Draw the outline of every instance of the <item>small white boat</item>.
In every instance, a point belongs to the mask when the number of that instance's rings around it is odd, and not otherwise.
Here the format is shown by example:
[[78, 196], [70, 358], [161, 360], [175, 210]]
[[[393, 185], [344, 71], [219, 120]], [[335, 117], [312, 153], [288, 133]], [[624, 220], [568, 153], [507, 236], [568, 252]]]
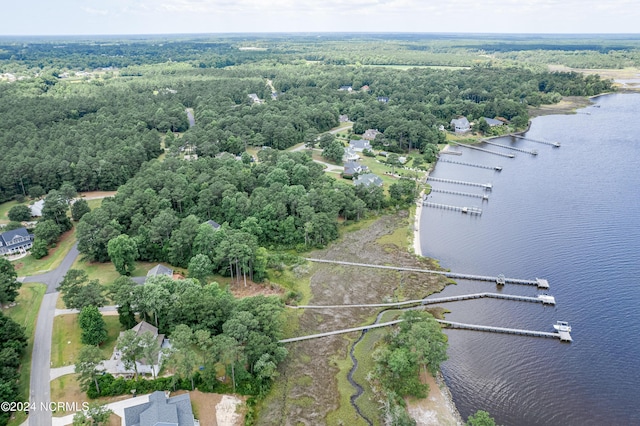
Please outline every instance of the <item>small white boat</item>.
[[567, 332], [571, 332], [571, 326], [565, 321], [557, 321], [557, 323], [553, 325], [554, 329], [558, 331]]

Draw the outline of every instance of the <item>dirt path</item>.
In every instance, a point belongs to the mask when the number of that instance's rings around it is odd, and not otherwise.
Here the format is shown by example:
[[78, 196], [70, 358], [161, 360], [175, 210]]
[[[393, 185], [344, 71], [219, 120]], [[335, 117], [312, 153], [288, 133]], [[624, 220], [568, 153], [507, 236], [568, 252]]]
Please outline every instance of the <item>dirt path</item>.
[[[280, 370], [280, 376], [271, 395], [264, 402], [258, 423], [264, 425], [315, 425], [343, 423], [353, 426], [366, 424], [349, 404], [348, 396], [354, 391], [345, 378], [350, 365], [340, 373], [343, 377], [337, 377], [339, 370], [338, 363], [347, 362], [350, 345], [361, 334], [356, 332], [345, 335], [329, 337], [290, 344], [287, 348], [291, 352]], [[422, 297], [444, 287], [446, 280], [440, 277], [414, 273], [327, 264], [313, 264], [311, 268], [310, 286], [312, 295], [309, 303], [318, 305], [364, 303], [377, 303], [402, 298]], [[408, 212], [401, 212], [394, 216], [384, 216], [364, 229], [347, 234], [342, 241], [333, 244], [327, 249], [311, 253], [309, 257], [377, 264], [391, 263], [409, 267], [424, 267], [437, 268], [429, 260], [417, 258], [407, 251], [406, 237], [402, 248], [386, 242], [396, 230], [404, 231], [408, 224]], [[297, 318], [298, 326], [296, 335], [304, 335], [358, 326], [372, 322], [377, 310], [369, 308], [357, 308], [350, 310], [305, 311]], [[340, 391], [347, 397], [342, 400]]]

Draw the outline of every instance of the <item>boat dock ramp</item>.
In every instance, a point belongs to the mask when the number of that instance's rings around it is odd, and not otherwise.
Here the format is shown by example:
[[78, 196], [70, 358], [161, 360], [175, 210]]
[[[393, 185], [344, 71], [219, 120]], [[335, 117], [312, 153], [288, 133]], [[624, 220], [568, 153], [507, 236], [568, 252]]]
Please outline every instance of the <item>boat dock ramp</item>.
[[478, 216], [482, 214], [482, 209], [475, 207], [464, 207], [435, 203], [424, 201], [423, 206], [442, 209], [456, 211], [466, 214], [473, 215], [478, 215]]
[[560, 142], [555, 142], [540, 140], [534, 139], [520, 135], [514, 134], [509, 135], [515, 138], [526, 140], [539, 143], [548, 145], [556, 147], [560, 147], [561, 146]]
[[500, 152], [478, 147], [473, 145], [470, 145], [458, 142], [455, 142], [456, 145], [462, 146], [467, 148], [476, 150], [496, 155], [508, 158], [515, 158], [515, 154], [508, 153], [510, 154]]
[[484, 194], [479, 194], [463, 192], [436, 188], [431, 188], [431, 192], [443, 193], [462, 196], [477, 198], [480, 198], [484, 200], [488, 200], [489, 199], [488, 195]]
[[482, 183], [472, 182], [442, 178], [435, 177], [429, 176], [426, 181], [432, 181], [436, 182], [449, 183], [470, 186], [481, 187], [488, 191], [492, 190], [492, 183]]
[[537, 278], [534, 280], [518, 279], [505, 277], [501, 275], [497, 277], [456, 273], [452, 272], [395, 266], [379, 265], [342, 261], [322, 259], [312, 258], [306, 258], [304, 259], [311, 262], [337, 264], [348, 266], [367, 267], [399, 271], [407, 271], [442, 275], [452, 279], [461, 279], [481, 281], [494, 282], [498, 284], [508, 284], [531, 285], [536, 286], [541, 289], [549, 289], [549, 284], [547, 280]]
[[487, 169], [498, 171], [502, 171], [502, 167], [500, 166], [492, 166], [474, 163], [465, 162], [447, 159], [443, 158], [439, 158], [438, 161], [441, 162], [454, 164], [467, 166], [472, 167]]
[[533, 155], [538, 155], [538, 151], [536, 150], [528, 150], [520, 148], [507, 145], [500, 144], [486, 140], [482, 140], [484, 143], [490, 145], [506, 149], [508, 149], [528, 154]]
[[[572, 342], [571, 334], [567, 332], [557, 332], [557, 333], [518, 329], [468, 324], [450, 321], [435, 319], [438, 323], [446, 325], [450, 328], [490, 332], [528, 336], [534, 337], [557, 338], [561, 341]], [[281, 343], [289, 343], [336, 335], [349, 333], [357, 331], [365, 331], [371, 329], [385, 327], [397, 324], [404, 320], [395, 320], [388, 322], [344, 329], [285, 339], [278, 341]]]

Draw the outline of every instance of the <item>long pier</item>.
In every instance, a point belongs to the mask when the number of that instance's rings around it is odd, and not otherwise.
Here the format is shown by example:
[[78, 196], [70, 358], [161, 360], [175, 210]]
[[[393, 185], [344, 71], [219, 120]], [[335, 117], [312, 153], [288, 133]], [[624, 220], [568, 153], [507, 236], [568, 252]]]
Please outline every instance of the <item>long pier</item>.
[[[468, 324], [450, 321], [435, 319], [438, 323], [447, 325], [451, 328], [509, 334], [521, 335], [534, 337], [557, 338], [563, 341], [571, 342], [572, 338], [568, 332], [555, 333], [527, 330]], [[360, 331], [390, 326], [397, 324], [404, 320], [400, 319], [383, 323], [369, 325], [344, 329], [310, 335], [279, 340], [280, 343], [288, 343], [301, 341]]]
[[462, 165], [472, 167], [487, 169], [498, 171], [502, 171], [502, 167], [500, 166], [492, 166], [474, 163], [465, 162], [453, 160], [451, 160], [443, 158], [439, 158], [438, 161], [448, 163]]
[[480, 198], [484, 200], [488, 200], [489, 198], [487, 194], [479, 194], [463, 192], [456, 191], [436, 188], [431, 188], [431, 192], [442, 193], [463, 196], [476, 198]]
[[430, 176], [426, 178], [431, 181], [456, 184], [470, 186], [481, 187], [487, 190], [492, 190], [492, 183], [482, 183], [472, 182], [442, 178], [434, 177]]
[[571, 342], [572, 338], [568, 332], [555, 333], [518, 329], [478, 325], [468, 324], [436, 319], [437, 322], [447, 325], [452, 328], [499, 333], [521, 335], [534, 337], [557, 338], [563, 341]]
[[483, 142], [489, 145], [496, 146], [501, 148], [508, 149], [532, 155], [538, 155], [538, 151], [536, 150], [528, 150], [520, 148], [507, 145], [500, 144], [486, 140], [483, 140]]
[[526, 140], [543, 144], [550, 145], [555, 147], [559, 147], [561, 146], [560, 142], [555, 142], [540, 140], [534, 139], [527, 137], [521, 135], [511, 134], [512, 137]]
[[487, 149], [483, 148], [458, 142], [455, 142], [457, 145], [484, 152], [504, 157], [509, 158], [515, 158], [515, 154], [508, 154]]
[[423, 200], [423, 206], [442, 209], [461, 212], [461, 213], [473, 215], [478, 215], [478, 216], [482, 214], [482, 209], [475, 207], [465, 207], [449, 205], [429, 202]]
[[454, 279], [461, 279], [493, 282], [503, 284], [503, 283], [523, 285], [533, 285], [543, 289], [549, 289], [549, 282], [545, 279], [536, 278], [535, 280], [530, 280], [510, 278], [501, 276], [496, 277], [456, 273], [452, 272], [405, 267], [380, 265], [341, 261], [312, 258], [306, 258], [304, 259], [311, 262], [322, 263], [337, 264], [349, 266], [369, 267], [374, 268], [398, 271], [405, 271], [425, 273], [441, 275]]
[[471, 294], [427, 299], [429, 298], [396, 302], [371, 304], [354, 304], [332, 305], [298, 305], [300, 306], [287, 305], [287, 307], [295, 309], [331, 309], [354, 308], [380, 308], [397, 307], [409, 305], [428, 305], [476, 299], [484, 298], [488, 298], [517, 301], [523, 302], [536, 303], [555, 305], [555, 297], [541, 294], [536, 297], [532, 297], [494, 293], [484, 292]]

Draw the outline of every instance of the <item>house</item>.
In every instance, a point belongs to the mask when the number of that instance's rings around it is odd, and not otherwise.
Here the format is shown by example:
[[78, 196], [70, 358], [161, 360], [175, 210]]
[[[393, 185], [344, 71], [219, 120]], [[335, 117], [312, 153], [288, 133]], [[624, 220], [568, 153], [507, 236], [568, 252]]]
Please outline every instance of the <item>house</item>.
[[31, 216], [34, 217], [41, 217], [42, 215], [42, 211], [44, 204], [45, 199], [42, 199], [37, 201], [31, 205], [29, 207], [31, 211]]
[[369, 140], [363, 140], [365, 139], [361, 140], [350, 140], [349, 144], [349, 148], [357, 152], [361, 152], [365, 150], [365, 149], [370, 150], [371, 150], [371, 145]]
[[257, 94], [253, 93], [249, 94], [248, 95], [248, 96], [252, 101], [254, 104], [258, 104], [262, 103], [262, 101], [258, 96]]
[[221, 225], [216, 222], [212, 220], [207, 220], [209, 221], [204, 222], [204, 224], [207, 224], [211, 226], [216, 231], [220, 229]]
[[504, 124], [501, 120], [484, 117], [483, 118], [487, 123], [490, 127], [502, 126]]
[[408, 161], [407, 157], [403, 156], [399, 156], [398, 158], [398, 162], [403, 165]]
[[191, 405], [190, 397], [188, 393], [170, 397], [169, 394], [162, 391], [156, 391], [149, 396], [149, 401], [133, 406], [124, 409], [124, 420], [122, 424], [126, 426], [196, 426], [200, 424], [194, 417]]
[[156, 276], [162, 275], [166, 275], [170, 277], [173, 277], [173, 270], [161, 264], [158, 264], [150, 270], [148, 272], [146, 276], [149, 278]]
[[364, 92], [368, 92], [370, 91], [370, 87], [368, 85], [364, 85], [359, 89]]
[[23, 254], [33, 246], [33, 236], [29, 234], [26, 228], [22, 227], [12, 230], [0, 234], [0, 255], [4, 255]]
[[363, 135], [362, 136], [363, 139], [370, 140], [374, 140], [377, 135], [382, 133], [376, 129], [367, 129]]
[[363, 185], [367, 187], [373, 185], [378, 186], [382, 186], [383, 182], [381, 178], [376, 175], [372, 173], [364, 174], [358, 176], [354, 181], [354, 185], [358, 186]]
[[356, 151], [349, 147], [345, 148], [344, 149], [345, 153], [343, 157], [343, 161], [347, 162], [350, 161], [356, 161], [360, 159], [360, 156]]
[[343, 123], [344, 122], [348, 122], [349, 120], [349, 119], [348, 115], [339, 115], [339, 122]]
[[383, 103], [387, 103], [389, 102], [389, 98], [387, 97], [380, 96], [382, 97], [377, 97], [377, 101]]
[[450, 123], [450, 125], [452, 129], [456, 133], [465, 133], [470, 131], [471, 127], [469, 122], [467, 118], [463, 116], [457, 119], [452, 119]]
[[344, 86], [340, 86], [339, 91], [343, 91], [352, 92], [353, 90], [352, 86], [348, 85], [342, 85]]
[[[103, 362], [104, 367], [107, 372], [116, 376], [133, 375], [137, 369], [138, 374], [151, 374], [156, 377], [158, 375], [163, 354], [160, 350], [157, 359], [149, 360], [145, 359], [137, 360], [135, 368], [127, 368], [121, 358], [121, 353], [116, 347], [113, 353], [111, 359]], [[136, 333], [136, 336], [140, 336], [145, 333], [151, 333], [155, 339], [158, 349], [166, 349], [171, 348], [171, 344], [164, 334], [158, 334], [158, 329], [144, 320], [131, 329]], [[124, 331], [119, 334], [122, 335]]]
[[356, 161], [348, 161], [344, 163], [344, 170], [342, 176], [346, 178], [351, 178], [355, 175], [368, 171], [368, 167], [360, 164]]

